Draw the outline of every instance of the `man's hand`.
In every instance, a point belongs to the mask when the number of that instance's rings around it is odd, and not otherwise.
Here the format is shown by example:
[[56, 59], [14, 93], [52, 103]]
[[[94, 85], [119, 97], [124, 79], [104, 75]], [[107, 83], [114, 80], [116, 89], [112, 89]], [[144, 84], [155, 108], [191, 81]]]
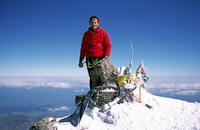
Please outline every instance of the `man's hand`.
[[81, 69], [83, 67], [83, 63], [81, 62], [80, 61], [78, 65]]
[[107, 55], [103, 58], [108, 59], [110, 57]]

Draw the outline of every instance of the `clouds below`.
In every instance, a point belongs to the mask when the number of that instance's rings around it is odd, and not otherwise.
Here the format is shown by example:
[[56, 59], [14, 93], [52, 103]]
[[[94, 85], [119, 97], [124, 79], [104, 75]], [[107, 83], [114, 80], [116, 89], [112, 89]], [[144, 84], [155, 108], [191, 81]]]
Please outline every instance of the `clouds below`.
[[179, 87], [178, 88], [186, 89], [191, 88], [195, 88], [200, 87], [200, 83], [176, 83], [178, 84], [171, 82], [173, 83], [164, 83], [160, 85], [162, 88], [172, 88], [177, 87], [175, 88]]
[[68, 111], [70, 109], [66, 106], [62, 106], [60, 107], [52, 108], [48, 108], [47, 111], [52, 112], [64, 111]]
[[154, 77], [152, 77], [147, 86], [147, 87], [149, 90], [160, 91], [158, 92], [162, 94], [168, 93], [172, 95], [177, 95], [181, 96], [186, 95], [195, 95], [199, 93], [200, 93], [200, 82], [199, 78], [195, 78], [175, 77], [168, 78], [164, 77], [163, 78], [159, 77], [160, 78]]
[[[89, 88], [89, 78], [86, 76], [55, 76], [49, 77], [51, 76], [47, 77], [0, 77], [0, 86], [12, 87], [16, 88], [17, 87], [24, 87], [30, 89], [30, 88], [39, 87], [44, 87], [63, 88], [69, 88], [76, 87]], [[150, 77], [146, 88], [151, 91], [153, 90], [162, 94], [168, 93], [172, 95], [195, 95], [199, 93], [200, 93], [200, 78], [196, 78], [190, 77], [192, 78], [174, 77]], [[81, 90], [76, 90], [79, 91]]]
[[47, 87], [60, 88], [64, 88], [81, 87], [88, 87], [88, 78], [86, 77], [72, 77], [68, 76], [64, 77], [64, 76], [62, 77], [0, 77], [0, 86], [12, 87], [16, 88], [17, 87], [25, 87], [29, 88], [38, 87]]

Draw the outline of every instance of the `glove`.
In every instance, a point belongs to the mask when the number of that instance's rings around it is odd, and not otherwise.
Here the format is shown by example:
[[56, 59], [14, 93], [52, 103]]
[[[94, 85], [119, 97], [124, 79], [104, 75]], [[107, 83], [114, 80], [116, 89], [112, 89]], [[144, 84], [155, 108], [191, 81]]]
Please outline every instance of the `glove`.
[[80, 61], [78, 65], [81, 69], [83, 67], [83, 63], [81, 62]]
[[109, 55], [107, 55], [103, 58], [108, 59], [109, 57]]

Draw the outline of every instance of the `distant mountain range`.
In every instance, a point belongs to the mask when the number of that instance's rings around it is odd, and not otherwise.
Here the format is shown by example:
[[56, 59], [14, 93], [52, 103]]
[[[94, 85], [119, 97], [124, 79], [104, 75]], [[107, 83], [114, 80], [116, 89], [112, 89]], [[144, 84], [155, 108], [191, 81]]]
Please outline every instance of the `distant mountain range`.
[[39, 117], [33, 117], [21, 114], [0, 114], [0, 130], [28, 130], [29, 127], [33, 124], [39, 120], [40, 120], [44, 117], [43, 116]]

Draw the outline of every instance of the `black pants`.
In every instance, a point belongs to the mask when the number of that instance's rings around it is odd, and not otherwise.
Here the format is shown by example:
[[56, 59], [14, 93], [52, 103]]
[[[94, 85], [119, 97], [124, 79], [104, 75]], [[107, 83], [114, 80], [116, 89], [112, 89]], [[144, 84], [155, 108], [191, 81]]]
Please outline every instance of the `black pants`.
[[89, 81], [90, 89], [90, 90], [95, 88], [97, 86], [103, 85], [102, 84], [101, 80], [99, 76], [97, 76], [97, 73], [95, 76], [95, 71], [97, 70], [95, 70], [97, 66], [96, 67], [95, 63], [98, 62], [104, 58], [105, 57], [86, 57], [86, 62], [87, 66], [88, 74], [90, 78], [90, 83]]

